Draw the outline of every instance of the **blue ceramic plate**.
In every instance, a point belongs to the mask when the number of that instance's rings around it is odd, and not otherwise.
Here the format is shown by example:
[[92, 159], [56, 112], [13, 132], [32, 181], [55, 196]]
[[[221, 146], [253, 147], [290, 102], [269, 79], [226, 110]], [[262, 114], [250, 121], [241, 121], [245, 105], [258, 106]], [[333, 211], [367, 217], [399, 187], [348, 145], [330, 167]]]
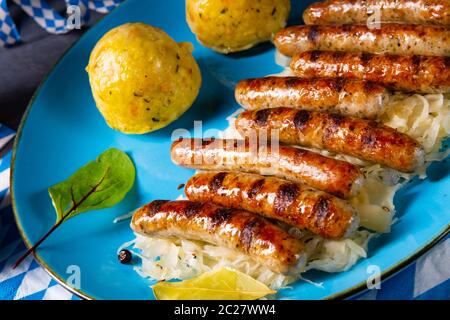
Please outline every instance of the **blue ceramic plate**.
[[[131, 192], [122, 203], [110, 209], [86, 213], [64, 223], [37, 251], [37, 259], [57, 280], [64, 283], [69, 276], [68, 267], [76, 264], [81, 270], [81, 288], [72, 290], [83, 297], [101, 299], [153, 299], [148, 281], [139, 277], [130, 266], [118, 263], [116, 253], [118, 246], [134, 237], [127, 223], [112, 224], [113, 218], [154, 199], [175, 199], [180, 193], [176, 187], [191, 176], [193, 171], [178, 167], [171, 162], [169, 154], [172, 131], [177, 128], [193, 129], [193, 120], [203, 120], [203, 131], [210, 128], [223, 129], [227, 126], [226, 117], [238, 108], [233, 96], [233, 87], [239, 79], [261, 76], [282, 71], [274, 62], [274, 50], [270, 44], [264, 44], [247, 52], [226, 56], [218, 54], [198, 44], [185, 21], [184, 4], [179, 0], [163, 1], [128, 0], [85, 34], [59, 62], [37, 92], [28, 109], [21, 126], [15, 145], [12, 178], [13, 203], [18, 226], [27, 245], [35, 243], [54, 223], [56, 217], [46, 188], [65, 179], [77, 169], [110, 147], [116, 147], [127, 152], [132, 157], [137, 169], [137, 181]], [[162, 28], [177, 41], [191, 41], [195, 46], [194, 54], [202, 70], [203, 86], [194, 106], [183, 116], [167, 128], [145, 135], [125, 135], [110, 129], [96, 109], [89, 86], [87, 74], [84, 70], [92, 49], [101, 36], [110, 29], [127, 22], [144, 22]], [[293, 289], [280, 291], [278, 297], [288, 299], [314, 299], [349, 296], [364, 288], [368, 265], [377, 264], [384, 273], [384, 278], [397, 271], [429, 248], [447, 233], [450, 219], [448, 207], [450, 180], [450, 163], [438, 163], [430, 168], [430, 178], [425, 181], [411, 184], [396, 195], [396, 203], [400, 218], [390, 234], [383, 235], [371, 243], [370, 258], [361, 261], [349, 271], [337, 274], [310, 272], [306, 276], [315, 282], [324, 282], [324, 288], [319, 288], [305, 282], [294, 283]], [[293, 8], [293, 22], [298, 24], [300, 15], [307, 3], [303, 2]]]

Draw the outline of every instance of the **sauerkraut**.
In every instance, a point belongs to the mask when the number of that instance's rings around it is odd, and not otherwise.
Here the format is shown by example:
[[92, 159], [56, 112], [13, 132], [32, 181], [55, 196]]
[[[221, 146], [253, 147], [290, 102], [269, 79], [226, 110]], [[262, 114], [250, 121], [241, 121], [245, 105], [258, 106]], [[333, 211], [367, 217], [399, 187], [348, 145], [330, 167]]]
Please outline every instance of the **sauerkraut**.
[[221, 269], [223, 267], [228, 267], [242, 272], [267, 285], [272, 289], [279, 289], [294, 281], [295, 277], [289, 277], [282, 274], [272, 272], [271, 270], [246, 255], [227, 248], [215, 246], [202, 242], [180, 239], [165, 239], [153, 238], [137, 234], [134, 240], [121, 246], [118, 251], [127, 247], [131, 249], [135, 255], [141, 259], [141, 265], [133, 267], [141, 277], [159, 281], [173, 279], [188, 279], [208, 271]]
[[[304, 271], [315, 269], [327, 272], [339, 272], [349, 270], [359, 259], [367, 257], [367, 248], [369, 240], [379, 233], [389, 232], [395, 215], [394, 195], [404, 184], [414, 177], [426, 178], [426, 168], [432, 161], [443, 160], [450, 152], [442, 148], [442, 142], [450, 133], [450, 98], [440, 94], [418, 95], [408, 95], [396, 93], [380, 119], [385, 124], [409, 135], [418, 140], [423, 146], [426, 152], [426, 161], [423, 167], [410, 175], [344, 155], [334, 154], [324, 150], [313, 150], [327, 156], [348, 161], [361, 167], [365, 177], [361, 192], [350, 200], [359, 212], [361, 219], [360, 227], [351, 238], [339, 240], [328, 240], [304, 230], [293, 228], [289, 230], [292, 235], [302, 240], [305, 244], [308, 257], [308, 261]], [[215, 270], [225, 266], [233, 268], [249, 275], [273, 289], [279, 289], [298, 279], [303, 279], [300, 274], [296, 278], [274, 273], [264, 266], [245, 255], [232, 250], [194, 241], [171, 239], [157, 239], [138, 235], [134, 241], [123, 246], [132, 248], [142, 259], [142, 265], [134, 268], [141, 276], [157, 280], [186, 279], [210, 270]], [[234, 125], [235, 118], [244, 109], [239, 109], [227, 118], [229, 126], [219, 134], [219, 138], [241, 138]], [[284, 71], [284, 75], [289, 73]]]

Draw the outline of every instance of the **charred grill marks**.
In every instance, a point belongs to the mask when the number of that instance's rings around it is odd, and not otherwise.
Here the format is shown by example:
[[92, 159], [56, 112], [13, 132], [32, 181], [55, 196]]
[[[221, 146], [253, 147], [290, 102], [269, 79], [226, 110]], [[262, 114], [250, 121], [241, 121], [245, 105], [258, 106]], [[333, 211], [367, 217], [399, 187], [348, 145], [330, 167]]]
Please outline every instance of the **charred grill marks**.
[[149, 205], [149, 214], [153, 216], [154, 215], [160, 211], [161, 207], [169, 201], [167, 200], [153, 200]]
[[368, 65], [371, 61], [373, 57], [373, 55], [368, 53], [363, 53], [360, 55], [360, 59], [361, 63], [364, 67]]
[[297, 78], [294, 77], [287, 79], [285, 82], [286, 87], [289, 88], [295, 88], [297, 85], [299, 81]]
[[444, 60], [444, 64], [446, 68], [450, 68], [450, 57], [445, 57]]
[[421, 61], [421, 57], [417, 55], [414, 55], [412, 58], [412, 64], [415, 66], [416, 70], [420, 67]]
[[248, 252], [250, 250], [252, 243], [253, 238], [258, 232], [259, 223], [256, 218], [247, 222], [246, 223], [241, 232], [239, 238], [240, 241], [243, 249]]
[[294, 117], [294, 125], [297, 129], [301, 130], [305, 128], [306, 127], [308, 122], [311, 118], [311, 113], [305, 110], [301, 110], [297, 112], [296, 113]]
[[330, 126], [335, 127], [339, 127], [345, 122], [346, 118], [344, 116], [337, 114], [329, 114], [329, 119], [331, 120], [330, 122]]
[[313, 212], [315, 213], [315, 218], [314, 216], [315, 222], [315, 226], [318, 228], [322, 228], [325, 224], [328, 215], [330, 211], [329, 198], [330, 197], [323, 196], [319, 198], [319, 199], [314, 206]]
[[188, 218], [190, 218], [200, 213], [202, 208], [204, 204], [200, 202], [188, 202], [187, 206], [184, 209], [182, 213]]
[[225, 178], [228, 174], [227, 172], [218, 172], [213, 178], [211, 182], [210, 188], [215, 192], [221, 188], [224, 180]]
[[314, 62], [320, 58], [322, 52], [318, 50], [315, 50], [310, 53], [310, 58], [311, 62]]
[[361, 142], [363, 147], [366, 148], [374, 148], [376, 144], [377, 140], [376, 135], [375, 128], [369, 126], [362, 131], [361, 138]]
[[313, 25], [315, 26], [311, 26], [311, 28], [310, 28], [307, 36], [309, 41], [314, 42], [318, 42], [318, 41], [320, 37], [320, 33], [319, 26]]
[[280, 186], [277, 191], [275, 200], [274, 201], [274, 207], [277, 213], [286, 210], [295, 200], [298, 195], [299, 191], [299, 186], [293, 183], [285, 183]]
[[326, 124], [324, 130], [323, 138], [323, 142], [326, 146], [327, 140], [332, 139], [333, 135], [340, 130], [341, 126], [345, 121], [345, 117], [341, 115], [337, 114], [330, 114], [328, 117], [328, 121], [325, 121]]
[[265, 180], [264, 179], [260, 179], [254, 182], [253, 182], [249, 190], [248, 195], [249, 198], [252, 199], [260, 192], [264, 184]]
[[342, 78], [339, 78], [334, 81], [331, 82], [332, 87], [338, 92], [341, 92], [344, 87], [345, 86], [347, 82], [346, 79]]
[[333, 60], [334, 58], [336, 62], [339, 62], [344, 59], [345, 55], [346, 55], [345, 52], [339, 51], [337, 51], [335, 52], [332, 53]]
[[215, 139], [213, 136], [212, 138], [202, 139], [201, 144], [202, 142], [202, 147], [203, 147], [207, 146], [215, 141]]
[[260, 126], [264, 126], [267, 124], [268, 118], [271, 112], [269, 109], [261, 109], [263, 110], [258, 110], [255, 115], [255, 123]]
[[379, 87], [379, 85], [371, 81], [366, 81], [368, 82], [364, 82], [364, 92], [368, 94], [371, 93], [371, 92]]
[[218, 208], [211, 217], [211, 223], [213, 227], [214, 228], [215, 228], [220, 225], [228, 222], [231, 218], [234, 210], [229, 208]]

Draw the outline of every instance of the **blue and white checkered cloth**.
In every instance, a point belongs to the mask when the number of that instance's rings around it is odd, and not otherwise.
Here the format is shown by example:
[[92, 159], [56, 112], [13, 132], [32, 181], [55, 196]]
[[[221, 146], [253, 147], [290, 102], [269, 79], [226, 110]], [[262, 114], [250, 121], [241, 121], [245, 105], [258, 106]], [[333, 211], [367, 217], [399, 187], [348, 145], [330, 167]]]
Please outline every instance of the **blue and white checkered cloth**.
[[[116, 7], [123, 0], [65, 0], [67, 7], [67, 11], [68, 17], [63, 17], [44, 0], [12, 0], [40, 26], [50, 33], [57, 34], [66, 33], [76, 27], [76, 15], [79, 15], [80, 26], [89, 21], [89, 10], [94, 10], [103, 13], [107, 13]], [[9, 13], [7, 5], [7, 0], [0, 0], [0, 45], [5, 46], [13, 45], [21, 41], [20, 35]]]
[[[26, 249], [24, 244], [18, 233], [10, 204], [9, 187], [9, 180], [11, 151], [0, 160], [0, 299], [31, 299], [35, 300], [48, 299], [78, 299], [78, 298], [58, 284], [30, 255], [17, 269], [12, 269], [12, 265]], [[443, 241], [424, 256], [392, 278], [382, 282], [380, 291], [375, 289], [359, 295], [356, 299], [439, 299], [450, 300], [450, 237]], [[14, 136], [14, 132], [8, 128], [0, 125], [0, 149]]]

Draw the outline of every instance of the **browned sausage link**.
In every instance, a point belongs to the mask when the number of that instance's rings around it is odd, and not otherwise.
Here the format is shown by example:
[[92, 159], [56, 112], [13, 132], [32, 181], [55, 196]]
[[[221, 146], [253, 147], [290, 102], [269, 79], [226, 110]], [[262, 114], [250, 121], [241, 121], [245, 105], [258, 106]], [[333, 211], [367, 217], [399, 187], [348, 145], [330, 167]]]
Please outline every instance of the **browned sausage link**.
[[381, 22], [394, 22], [412, 24], [428, 24], [450, 26], [450, 2], [446, 0], [378, 0], [374, 1], [360, 0], [326, 0], [328, 1], [312, 3], [303, 13], [303, 19], [305, 23], [309, 25], [313, 24], [317, 25], [330, 24], [366, 24], [371, 17], [377, 18], [377, 12], [379, 12]]
[[412, 91], [424, 93], [445, 93], [450, 91], [450, 57], [412, 56], [386, 55], [377, 55], [365, 53], [352, 53], [321, 51], [313, 51], [296, 54], [291, 61], [291, 69], [298, 76], [304, 78], [317, 77], [346, 78], [378, 82], [397, 90], [408, 91]]
[[191, 139], [183, 139], [174, 142], [171, 149], [171, 157], [176, 164], [196, 169], [207, 170], [239, 171], [277, 176], [292, 181], [306, 184], [317, 189], [325, 191], [340, 197], [346, 198], [357, 194], [363, 181], [362, 173], [355, 165], [323, 156], [313, 152], [293, 147], [276, 145], [270, 146], [264, 139], [264, 143], [260, 143], [250, 140], [229, 140], [213, 139], [209, 140]]
[[261, 130], [267, 131], [278, 130], [280, 142], [324, 149], [337, 153], [342, 153], [391, 167], [400, 171], [411, 172], [424, 162], [424, 151], [416, 141], [405, 134], [399, 132], [394, 129], [373, 121], [327, 113], [316, 112], [286, 108], [275, 108], [256, 111], [246, 111], [240, 114], [236, 122], [236, 127], [243, 136], [253, 135]]
[[305, 228], [325, 238], [337, 239], [351, 234], [358, 226], [359, 219], [353, 207], [346, 201], [335, 197], [324, 192], [315, 190], [305, 186], [274, 177], [264, 177], [259, 175], [230, 172], [203, 172], [195, 175], [186, 184], [185, 193], [189, 200], [198, 201], [211, 201], [217, 204], [232, 208], [242, 209], [284, 222], [290, 225], [301, 229]]
[[282, 229], [266, 219], [255, 214], [240, 210], [225, 208], [209, 203], [186, 201], [176, 201], [156, 200], [137, 210], [132, 219], [131, 228], [136, 232], [146, 235], [158, 237], [174, 237], [202, 241], [237, 250], [243, 253], [247, 254], [276, 272], [288, 273], [297, 271], [304, 266], [305, 262], [304, 246], [300, 241], [294, 238]]
[[237, 102], [245, 108], [251, 110], [278, 107], [288, 107], [307, 110], [318, 111], [332, 111], [347, 115], [352, 115], [365, 118], [374, 118], [384, 112], [384, 108], [388, 101], [389, 95], [386, 89], [382, 86], [373, 82], [357, 81], [346, 79], [301, 79], [297, 77], [267, 77], [261, 78], [243, 80], [238, 83], [235, 90], [235, 95]]
[[390, 24], [383, 24], [378, 28], [369, 28], [364, 25], [317, 25], [295, 26], [290, 27], [280, 30], [276, 35], [274, 39], [275, 45], [281, 53], [287, 56], [291, 56], [296, 53], [315, 50], [355, 52], [363, 52], [381, 54], [414, 55], [445, 56], [450, 56], [450, 29], [442, 26], [416, 25]]

